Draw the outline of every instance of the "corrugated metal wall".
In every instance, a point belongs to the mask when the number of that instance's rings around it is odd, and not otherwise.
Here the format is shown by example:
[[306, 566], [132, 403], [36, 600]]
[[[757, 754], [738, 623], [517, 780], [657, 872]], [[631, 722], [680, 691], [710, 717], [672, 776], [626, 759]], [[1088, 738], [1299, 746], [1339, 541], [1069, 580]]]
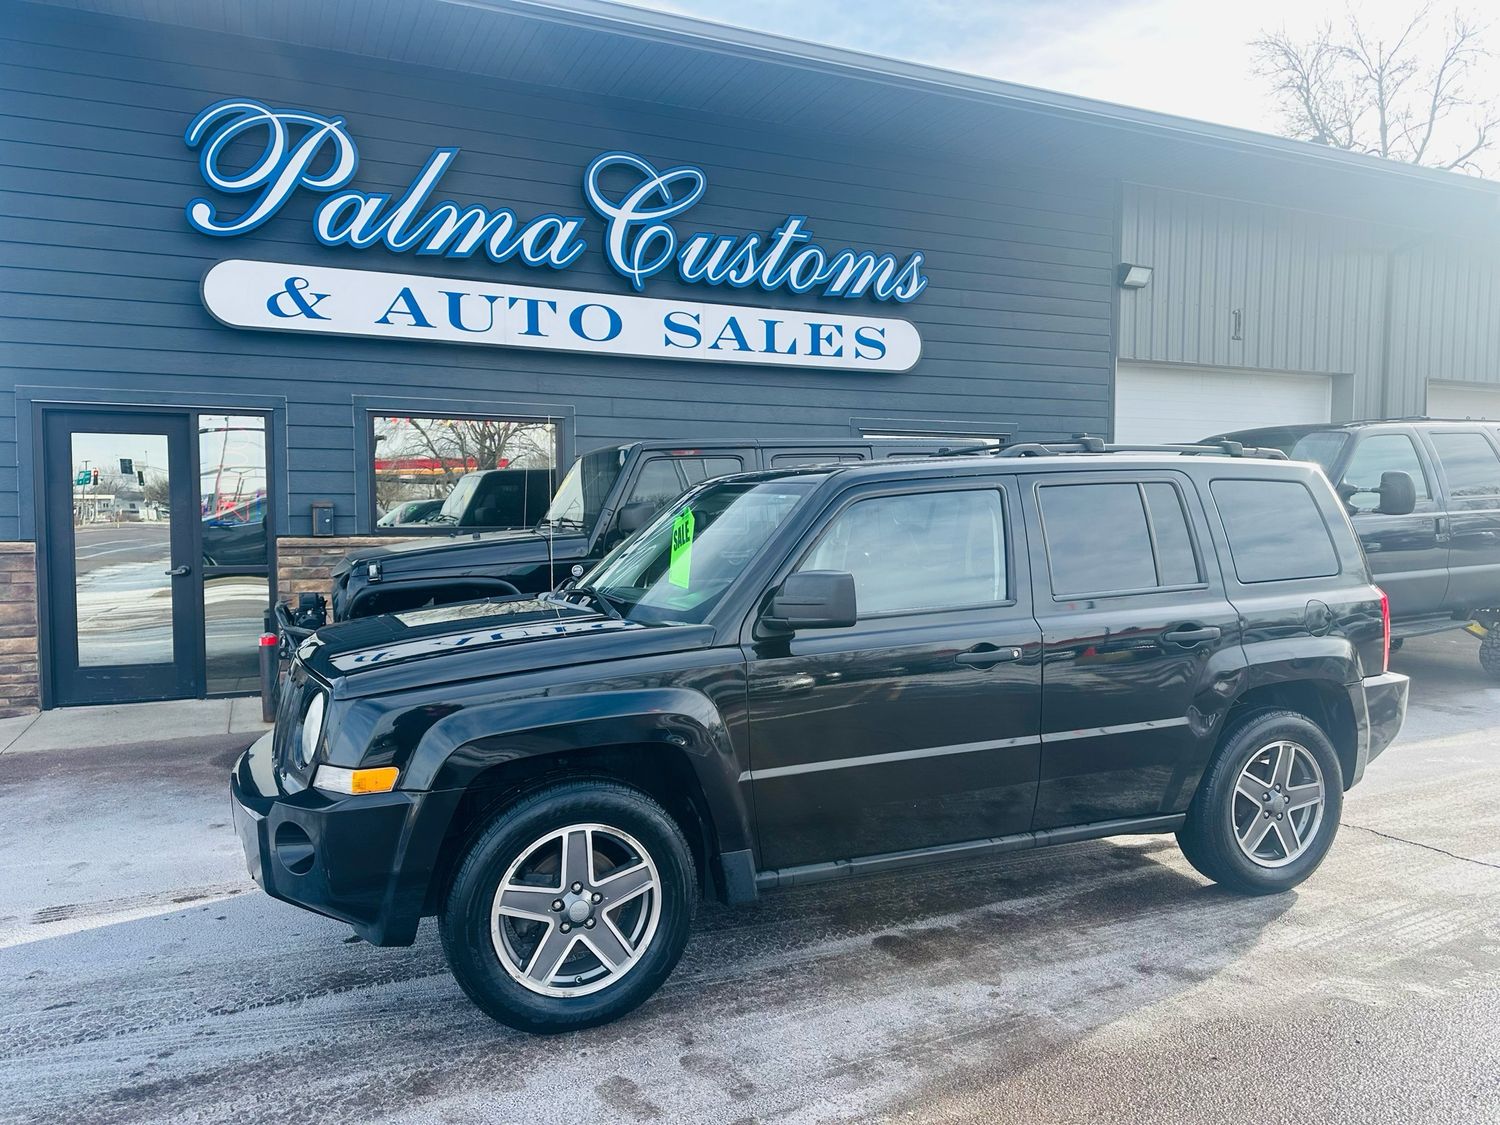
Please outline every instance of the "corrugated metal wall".
[[1409, 243], [1394, 253], [1388, 406], [1392, 414], [1420, 413], [1425, 409], [1426, 385], [1429, 380], [1500, 385], [1500, 264], [1481, 248], [1431, 241]]
[[[985, 424], [1031, 438], [1105, 429], [1110, 406], [1115, 190], [1110, 180], [865, 147], [728, 120], [241, 38], [14, 4], [20, 17], [0, 40], [7, 92], [0, 120], [0, 208], [8, 242], [0, 283], [0, 540], [28, 532], [11, 392], [15, 386], [84, 388], [95, 400], [241, 402], [250, 394], [284, 403], [287, 447], [276, 450], [282, 489], [278, 533], [307, 534], [311, 499], [333, 499], [338, 534], [364, 531], [355, 514], [370, 468], [355, 461], [356, 433], [367, 424], [359, 396], [379, 397], [385, 410], [507, 410], [506, 403], [562, 404], [573, 412], [573, 453], [634, 438], [755, 436], [827, 440], [857, 435], [860, 418], [901, 419], [909, 425]], [[239, 331], [219, 326], [201, 305], [198, 280], [215, 259], [240, 257], [553, 285], [520, 266], [323, 248], [313, 238], [305, 197], [250, 236], [215, 241], [189, 229], [182, 207], [205, 190], [182, 129], [203, 106], [233, 95], [345, 114], [360, 145], [359, 189], [401, 192], [435, 145], [461, 145], [461, 159], [441, 186], [454, 198], [513, 206], [520, 214], [580, 213], [582, 171], [595, 154], [624, 147], [665, 165], [690, 161], [707, 169], [710, 189], [685, 230], [770, 231], [789, 214], [805, 215], [822, 244], [925, 251], [930, 287], [908, 306], [866, 308], [913, 321], [923, 335], [923, 357], [910, 373], [866, 375], [778, 368]], [[830, 302], [783, 292], [707, 291], [659, 275], [649, 295], [814, 310]], [[630, 291], [599, 254], [600, 224], [589, 224], [590, 253], [569, 271], [565, 286], [616, 293]]]
[[[1335, 414], [1359, 418], [1419, 413], [1425, 408], [1427, 380], [1500, 383], [1500, 269], [1481, 248], [1418, 239], [1401, 229], [1151, 186], [1125, 184], [1122, 192], [1121, 261], [1154, 267], [1148, 288], [1120, 292], [1119, 358], [1124, 361], [1346, 376]], [[1386, 309], [1390, 308], [1389, 377], [1386, 373]], [[1242, 339], [1235, 339], [1236, 309]]]

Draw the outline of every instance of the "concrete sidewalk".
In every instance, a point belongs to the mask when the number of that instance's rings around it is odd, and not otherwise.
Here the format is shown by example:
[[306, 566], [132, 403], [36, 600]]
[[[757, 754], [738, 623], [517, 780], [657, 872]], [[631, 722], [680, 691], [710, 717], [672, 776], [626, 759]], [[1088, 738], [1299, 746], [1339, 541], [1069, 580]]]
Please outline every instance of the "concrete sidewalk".
[[261, 721], [260, 697], [236, 697], [205, 700], [187, 700], [56, 709], [29, 716], [0, 719], [0, 754], [93, 747], [116, 746], [239, 733], [259, 734], [271, 728]]

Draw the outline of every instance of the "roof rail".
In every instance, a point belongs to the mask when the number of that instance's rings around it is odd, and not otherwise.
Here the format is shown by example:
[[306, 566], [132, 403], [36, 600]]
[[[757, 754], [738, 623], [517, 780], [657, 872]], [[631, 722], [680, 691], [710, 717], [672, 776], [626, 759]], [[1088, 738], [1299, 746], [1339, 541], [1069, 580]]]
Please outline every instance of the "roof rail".
[[1248, 447], [1237, 441], [1227, 440], [1193, 444], [1155, 444], [1109, 443], [1095, 435], [1077, 434], [1069, 442], [1030, 442], [996, 448], [943, 450], [941, 455], [959, 455], [982, 453], [997, 457], [1028, 457], [1067, 454], [1104, 454], [1124, 452], [1143, 452], [1256, 458], [1288, 460], [1286, 453], [1278, 449], [1266, 447]]

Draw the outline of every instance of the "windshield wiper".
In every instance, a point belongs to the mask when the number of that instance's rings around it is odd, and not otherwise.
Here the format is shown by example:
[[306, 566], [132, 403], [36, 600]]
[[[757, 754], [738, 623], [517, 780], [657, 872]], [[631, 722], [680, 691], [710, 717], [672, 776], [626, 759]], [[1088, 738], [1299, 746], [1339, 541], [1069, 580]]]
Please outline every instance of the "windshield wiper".
[[553, 528], [563, 527], [574, 528], [582, 530], [584, 525], [582, 520], [562, 517], [550, 518], [544, 516], [537, 524], [538, 529], [549, 526]]
[[586, 585], [576, 584], [551, 594], [554, 598], [566, 602], [569, 595], [577, 593], [583, 595], [592, 601], [610, 617], [615, 620], [624, 620], [623, 615], [608, 598], [593, 587]]

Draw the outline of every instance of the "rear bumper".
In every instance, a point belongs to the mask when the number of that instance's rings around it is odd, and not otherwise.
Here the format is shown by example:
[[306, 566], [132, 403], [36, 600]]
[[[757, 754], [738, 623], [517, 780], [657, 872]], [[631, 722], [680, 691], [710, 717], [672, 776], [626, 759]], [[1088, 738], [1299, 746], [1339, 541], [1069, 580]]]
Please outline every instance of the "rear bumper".
[[288, 794], [280, 789], [274, 770], [271, 736], [266, 735], [245, 752], [232, 771], [230, 784], [233, 819], [251, 877], [271, 896], [350, 924], [361, 937], [375, 945], [410, 945], [414, 939], [432, 875], [459, 792], [404, 792], [341, 798], [310, 789]]
[[1380, 755], [1397, 737], [1404, 723], [1409, 696], [1409, 677], [1397, 673], [1388, 672], [1367, 678], [1349, 686], [1350, 700], [1356, 719], [1358, 741], [1354, 773], [1346, 780], [1346, 786], [1351, 786], [1360, 780], [1368, 763]]

